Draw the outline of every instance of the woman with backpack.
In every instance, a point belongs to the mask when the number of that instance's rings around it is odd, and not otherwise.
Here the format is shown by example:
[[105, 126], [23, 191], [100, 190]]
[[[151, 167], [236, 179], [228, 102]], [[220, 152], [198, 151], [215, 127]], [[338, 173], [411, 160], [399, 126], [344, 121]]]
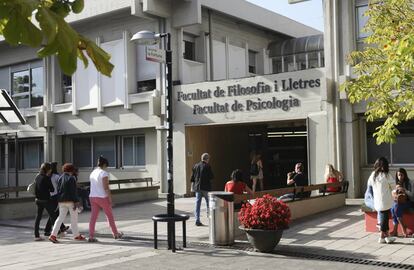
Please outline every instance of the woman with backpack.
[[379, 157], [375, 162], [374, 166], [374, 170], [369, 177], [367, 185], [372, 187], [374, 202], [374, 207], [376, 211], [380, 213], [380, 237], [378, 241], [380, 243], [385, 243], [389, 244], [395, 241], [395, 238], [389, 236], [389, 212], [393, 205], [392, 186], [395, 183], [393, 178], [389, 172], [389, 164], [387, 159], [383, 157]]
[[52, 184], [50, 176], [52, 171], [50, 163], [43, 163], [40, 168], [39, 174], [36, 177], [34, 182], [35, 188], [35, 200], [37, 208], [37, 212], [35, 222], [34, 231], [35, 237], [35, 241], [39, 241], [44, 240], [39, 233], [39, 227], [41, 219], [43, 214], [43, 210], [46, 209], [52, 222], [54, 222], [56, 218], [55, 208], [53, 203], [50, 197], [50, 192], [54, 192], [54, 188]]
[[67, 163], [63, 165], [63, 172], [58, 181], [58, 196], [59, 212], [59, 216], [54, 224], [52, 233], [49, 238], [50, 241], [54, 243], [58, 243], [57, 236], [58, 231], [68, 212], [70, 213], [73, 238], [80, 241], [85, 240], [85, 237], [79, 233], [78, 226], [78, 214], [77, 207], [79, 207], [79, 198], [77, 194], [76, 182], [76, 178], [74, 176], [75, 171], [75, 167], [71, 163]]
[[252, 181], [252, 191], [255, 192], [256, 190], [257, 182], [259, 182], [261, 192], [262, 191], [264, 190], [263, 185], [263, 165], [260, 154], [253, 154], [253, 156], [251, 160], [250, 169], [250, 177]]

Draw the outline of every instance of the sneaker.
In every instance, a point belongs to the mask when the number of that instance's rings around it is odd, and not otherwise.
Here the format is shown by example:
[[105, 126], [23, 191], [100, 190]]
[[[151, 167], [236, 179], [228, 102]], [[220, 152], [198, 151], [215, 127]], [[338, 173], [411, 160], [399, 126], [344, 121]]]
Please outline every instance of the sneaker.
[[122, 239], [124, 234], [122, 232], [118, 232], [114, 237], [114, 239]]
[[75, 237], [74, 236], [74, 240], [82, 241], [87, 239], [83, 236], [83, 235], [79, 235]]
[[44, 239], [45, 238], [38, 236], [40, 237], [36, 237], [35, 236], [34, 241], [43, 241]]
[[393, 237], [388, 236], [390, 237], [385, 237], [385, 242], [388, 244], [390, 244], [396, 241], [396, 239], [397, 238]]
[[378, 243], [382, 244], [386, 243], [386, 242], [385, 238], [379, 238], [378, 241]]
[[88, 242], [93, 243], [94, 243], [99, 241], [95, 238], [90, 238], [89, 237]]
[[49, 235], [49, 239], [48, 237], [49, 241], [50, 241], [54, 243], [59, 243], [59, 242], [56, 237], [57, 236], [52, 235], [50, 237]]
[[203, 226], [203, 224], [199, 221], [198, 221], [194, 223], [196, 224], [194, 225], [199, 226]]

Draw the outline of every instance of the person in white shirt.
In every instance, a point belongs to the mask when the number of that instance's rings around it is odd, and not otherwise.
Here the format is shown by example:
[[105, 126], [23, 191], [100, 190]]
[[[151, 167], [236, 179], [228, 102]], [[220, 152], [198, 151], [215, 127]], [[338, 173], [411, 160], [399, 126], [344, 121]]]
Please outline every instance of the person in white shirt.
[[89, 226], [89, 242], [97, 242], [96, 238], [94, 236], [96, 223], [99, 213], [102, 208], [106, 216], [114, 238], [118, 239], [122, 238], [123, 234], [118, 231], [114, 219], [112, 211], [112, 199], [110, 190], [109, 185], [109, 173], [105, 170], [108, 166], [108, 160], [101, 156], [98, 160], [98, 166], [90, 175], [90, 195], [89, 195], [91, 206], [91, 214]]
[[393, 182], [394, 182], [393, 178], [389, 172], [389, 166], [388, 161], [385, 157], [381, 157], [376, 160], [374, 166], [374, 170], [371, 174], [368, 180], [368, 186], [372, 186], [374, 201], [374, 207], [381, 217], [380, 222], [380, 237], [378, 241], [380, 243], [391, 243], [395, 241], [395, 238], [389, 236], [389, 213], [391, 208], [393, 204], [392, 189]]

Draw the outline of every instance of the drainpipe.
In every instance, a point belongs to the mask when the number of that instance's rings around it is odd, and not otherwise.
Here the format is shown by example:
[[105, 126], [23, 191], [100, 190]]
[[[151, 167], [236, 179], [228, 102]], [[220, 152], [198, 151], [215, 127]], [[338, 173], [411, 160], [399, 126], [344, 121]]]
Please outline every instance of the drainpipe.
[[208, 21], [209, 27], [209, 52], [210, 70], [210, 81], [213, 81], [214, 77], [213, 76], [214, 69], [213, 64], [213, 43], [212, 26], [212, 12], [209, 8], [208, 11], [208, 17], [209, 23]]

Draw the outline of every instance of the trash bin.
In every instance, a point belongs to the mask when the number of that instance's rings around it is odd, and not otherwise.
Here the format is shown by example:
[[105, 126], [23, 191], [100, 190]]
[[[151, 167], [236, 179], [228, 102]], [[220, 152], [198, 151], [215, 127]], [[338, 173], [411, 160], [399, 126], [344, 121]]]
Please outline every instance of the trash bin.
[[209, 240], [211, 244], [216, 245], [232, 245], [234, 242], [234, 202], [233, 192], [208, 192], [209, 202]]

